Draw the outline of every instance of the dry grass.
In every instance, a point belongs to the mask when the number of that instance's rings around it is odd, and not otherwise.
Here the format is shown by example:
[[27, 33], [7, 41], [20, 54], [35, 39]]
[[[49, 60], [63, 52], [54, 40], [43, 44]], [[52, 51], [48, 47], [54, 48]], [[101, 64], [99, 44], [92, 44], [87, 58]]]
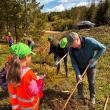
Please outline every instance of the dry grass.
[[[69, 76], [67, 79], [65, 76], [64, 67], [62, 63], [61, 73], [57, 75], [56, 72], [56, 70], [54, 66], [53, 55], [47, 56], [48, 55], [49, 47], [49, 43], [47, 42], [47, 38], [50, 33], [48, 34], [43, 34], [45, 35], [41, 37], [38, 42], [40, 46], [33, 50], [36, 52], [36, 56], [33, 56], [32, 61], [31, 67], [36, 71], [37, 67], [41, 69], [41, 74], [47, 73], [48, 74], [45, 80], [45, 86], [44, 91], [45, 89], [45, 95], [41, 105], [40, 110], [61, 110], [62, 106], [63, 108], [64, 103], [69, 95], [69, 93], [68, 92], [66, 93], [63, 91], [69, 91], [71, 92], [74, 88], [76, 83], [75, 78], [75, 74], [71, 66], [70, 60], [69, 63]], [[109, 73], [110, 67], [110, 36], [109, 31], [110, 33], [110, 27], [106, 26], [102, 26], [102, 27], [95, 28], [90, 30], [83, 30], [77, 31], [79, 30], [74, 30], [72, 31], [76, 31], [81, 35], [86, 36], [90, 36], [94, 37], [99, 41], [100, 41], [106, 45], [107, 46], [107, 50], [105, 54], [101, 58], [98, 63], [97, 67], [96, 84], [96, 92], [97, 90], [96, 99], [96, 103], [95, 110], [103, 110], [104, 105], [106, 98], [107, 95], [110, 94], [110, 77]], [[67, 107], [66, 110], [89, 110], [91, 109], [89, 105], [89, 95], [87, 79], [85, 76], [84, 81], [84, 93], [86, 98], [85, 101], [78, 101], [74, 99], [74, 95], [77, 93], [74, 94]], [[1, 108], [1, 104], [5, 105], [9, 102], [7, 102], [7, 98], [4, 97], [3, 93], [3, 91], [1, 91], [0, 94], [0, 106]], [[58, 34], [54, 33], [56, 34], [51, 34], [56, 38], [54, 39], [59, 39], [65, 34], [60, 35], [58, 32]], [[0, 55], [1, 58], [6, 58], [7, 54], [7, 53]], [[110, 100], [107, 109], [108, 110], [110, 110]], [[46, 62], [46, 64], [39, 64], [42, 62]], [[4, 98], [5, 99], [1, 99], [3, 96]], [[10, 110], [8, 109], [2, 109], [5, 110]], [[4, 62], [0, 63], [1, 64]]]

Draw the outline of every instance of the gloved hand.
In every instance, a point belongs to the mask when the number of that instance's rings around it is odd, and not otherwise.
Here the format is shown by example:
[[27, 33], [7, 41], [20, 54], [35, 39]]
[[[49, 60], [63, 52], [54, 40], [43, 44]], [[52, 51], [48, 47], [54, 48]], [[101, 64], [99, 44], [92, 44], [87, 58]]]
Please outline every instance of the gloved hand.
[[58, 65], [57, 62], [58, 64], [57, 60], [55, 63], [55, 67], [59, 66]]
[[81, 84], [82, 81], [82, 76], [81, 75], [77, 75], [78, 82], [79, 80]]
[[95, 59], [93, 58], [89, 60], [89, 64], [92, 65], [95, 61]]
[[60, 63], [61, 62], [57, 61], [55, 63], [55, 67], [57, 67]]

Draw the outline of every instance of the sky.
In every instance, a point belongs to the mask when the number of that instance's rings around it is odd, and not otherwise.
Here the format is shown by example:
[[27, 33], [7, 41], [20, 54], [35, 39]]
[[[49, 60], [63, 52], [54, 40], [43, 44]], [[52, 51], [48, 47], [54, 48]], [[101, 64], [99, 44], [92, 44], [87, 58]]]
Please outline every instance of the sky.
[[92, 2], [90, 1], [94, 1], [98, 2], [100, 0], [38, 0], [36, 1], [40, 2], [41, 5], [44, 5], [43, 12], [47, 12], [60, 11], [64, 11], [66, 9], [71, 9], [73, 7], [82, 6], [86, 6], [84, 5], [88, 6], [90, 6], [88, 5]]

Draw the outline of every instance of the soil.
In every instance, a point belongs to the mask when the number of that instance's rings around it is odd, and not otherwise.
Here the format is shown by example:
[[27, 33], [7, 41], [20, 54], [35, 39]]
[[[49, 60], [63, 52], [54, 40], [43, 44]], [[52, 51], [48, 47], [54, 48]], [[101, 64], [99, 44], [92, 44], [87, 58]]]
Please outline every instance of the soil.
[[[40, 110], [62, 110], [65, 103], [66, 102], [68, 97], [69, 97], [70, 93], [67, 93], [60, 91], [52, 89], [48, 89], [50, 90], [46, 90], [44, 93], [44, 98], [41, 102], [40, 108], [42, 109]], [[95, 107], [94, 106], [90, 106], [89, 101], [88, 99], [82, 99], [78, 100], [74, 98], [76, 97], [72, 96], [67, 105], [65, 109], [66, 110], [95, 110]], [[48, 105], [46, 106], [46, 108], [44, 104]]]

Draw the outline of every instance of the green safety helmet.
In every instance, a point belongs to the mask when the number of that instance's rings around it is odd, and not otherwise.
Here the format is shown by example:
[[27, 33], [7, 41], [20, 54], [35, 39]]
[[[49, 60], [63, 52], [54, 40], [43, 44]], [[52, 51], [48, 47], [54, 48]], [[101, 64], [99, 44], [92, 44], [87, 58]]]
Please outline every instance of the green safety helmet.
[[35, 55], [34, 51], [33, 53], [32, 50], [25, 44], [20, 42], [20, 43], [12, 45], [9, 50], [10, 52], [11, 53], [12, 53], [19, 57], [19, 58], [23, 58], [28, 55], [31, 54]]
[[61, 49], [62, 48], [65, 48], [66, 47], [68, 42], [66, 37], [65, 37], [61, 39], [59, 44], [60, 44]]
[[17, 47], [17, 44], [13, 44], [9, 49], [9, 52], [12, 54], [14, 54]]

